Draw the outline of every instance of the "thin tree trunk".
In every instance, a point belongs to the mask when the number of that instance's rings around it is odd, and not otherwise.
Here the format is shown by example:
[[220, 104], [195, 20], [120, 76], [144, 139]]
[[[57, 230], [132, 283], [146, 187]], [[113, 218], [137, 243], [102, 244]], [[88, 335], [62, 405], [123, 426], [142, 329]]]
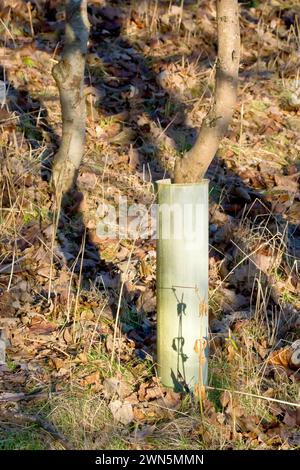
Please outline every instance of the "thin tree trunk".
[[61, 61], [53, 67], [52, 73], [59, 89], [62, 117], [62, 137], [59, 149], [54, 158], [52, 173], [52, 181], [55, 187], [56, 193], [68, 191], [72, 186], [75, 181], [80, 163], [83, 155], [85, 139], [86, 113], [85, 105], [84, 86], [85, 57], [87, 52], [87, 45], [89, 34], [89, 23], [87, 13], [87, 0], [65, 0], [66, 15], [65, 32], [65, 42]]
[[240, 51], [240, 42], [239, 19], [238, 0], [217, 0], [217, 20], [218, 42], [218, 55], [216, 77], [215, 97], [213, 107], [202, 123], [198, 137], [192, 149], [176, 162], [174, 176], [175, 183], [194, 183], [201, 180], [214, 157], [227, 130], [233, 114], [237, 96], [238, 74]]

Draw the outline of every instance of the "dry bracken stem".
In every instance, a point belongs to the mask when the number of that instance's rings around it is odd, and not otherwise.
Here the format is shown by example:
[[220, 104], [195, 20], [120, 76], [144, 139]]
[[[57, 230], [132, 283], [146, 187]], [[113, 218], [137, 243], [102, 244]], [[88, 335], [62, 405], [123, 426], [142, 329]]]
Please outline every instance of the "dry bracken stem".
[[202, 123], [198, 137], [192, 149], [176, 162], [174, 175], [175, 183], [194, 183], [201, 180], [214, 157], [218, 149], [219, 145], [227, 130], [232, 117], [236, 102], [240, 51], [240, 42], [239, 19], [238, 0], [217, 0], [218, 55], [216, 77], [214, 104], [211, 110]]
[[82, 273], [83, 266], [84, 256], [86, 241], [86, 228], [85, 228], [82, 241], [81, 248], [81, 257], [79, 274], [77, 290], [76, 294], [74, 310], [73, 325], [73, 332], [75, 336], [76, 331], [75, 328], [76, 326], [77, 312], [79, 300], [80, 291], [81, 287]]
[[78, 262], [79, 257], [81, 254], [81, 252], [79, 251], [73, 263], [73, 265], [70, 272], [71, 273], [69, 283], [68, 290], [67, 303], [67, 307], [66, 322], [69, 323], [70, 319], [71, 310], [72, 304], [71, 292], [72, 288], [74, 274], [77, 262]]
[[31, 6], [31, 2], [29, 2], [27, 3], [27, 7], [29, 18], [30, 24], [31, 36], [34, 37], [34, 31], [32, 19]]
[[[16, 242], [17, 238], [17, 234], [15, 216], [14, 212], [11, 212], [14, 232], [14, 240], [15, 240], [14, 244], [13, 253], [13, 257], [11, 266], [11, 270], [8, 284], [7, 289], [7, 291], [11, 291], [10, 290], [13, 278], [14, 270], [15, 259], [15, 255], [17, 250], [17, 246]], [[10, 190], [10, 185], [12, 185], [12, 183], [11, 178], [7, 177], [7, 188], [9, 199], [9, 204], [11, 209], [13, 206], [13, 201]]]
[[52, 283], [53, 272], [54, 256], [54, 249], [57, 231], [60, 217], [61, 205], [61, 196], [60, 194], [60, 198], [55, 200], [57, 207], [57, 213], [53, 215], [53, 227], [51, 241], [51, 259], [49, 273], [49, 277], [48, 296], [48, 301], [49, 303], [51, 297]]

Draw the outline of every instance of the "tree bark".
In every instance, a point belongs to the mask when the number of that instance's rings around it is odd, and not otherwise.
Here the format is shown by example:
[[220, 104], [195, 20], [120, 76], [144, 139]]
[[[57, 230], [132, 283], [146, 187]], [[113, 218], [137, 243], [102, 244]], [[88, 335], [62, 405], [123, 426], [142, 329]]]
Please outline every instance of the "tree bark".
[[66, 15], [64, 47], [62, 55], [61, 61], [53, 67], [52, 73], [59, 90], [62, 118], [62, 136], [59, 149], [54, 158], [52, 170], [52, 181], [55, 187], [56, 193], [68, 191], [74, 183], [76, 178], [78, 169], [83, 156], [85, 139], [86, 114], [84, 90], [84, 81], [85, 59], [87, 51], [87, 45], [89, 34], [89, 23], [87, 13], [87, 0], [65, 0]]
[[203, 177], [218, 149], [221, 141], [227, 131], [230, 122], [234, 111], [237, 96], [238, 74], [240, 51], [240, 42], [239, 19], [238, 0], [217, 0], [217, 21], [218, 43], [218, 56], [216, 69], [216, 80], [214, 104], [211, 110], [202, 123], [198, 137], [192, 149], [176, 162], [174, 176], [175, 183], [194, 183], [200, 181]]

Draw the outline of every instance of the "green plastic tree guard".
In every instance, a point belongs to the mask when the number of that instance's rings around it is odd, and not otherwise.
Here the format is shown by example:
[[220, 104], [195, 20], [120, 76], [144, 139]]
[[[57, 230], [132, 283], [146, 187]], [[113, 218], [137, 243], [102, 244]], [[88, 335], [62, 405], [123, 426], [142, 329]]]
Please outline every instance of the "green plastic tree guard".
[[208, 183], [208, 179], [196, 184], [175, 184], [167, 180], [159, 180], [157, 184], [158, 208], [157, 278], [157, 332], [158, 373], [164, 386], [170, 387], [179, 392], [188, 391], [200, 396], [207, 382], [208, 368]]

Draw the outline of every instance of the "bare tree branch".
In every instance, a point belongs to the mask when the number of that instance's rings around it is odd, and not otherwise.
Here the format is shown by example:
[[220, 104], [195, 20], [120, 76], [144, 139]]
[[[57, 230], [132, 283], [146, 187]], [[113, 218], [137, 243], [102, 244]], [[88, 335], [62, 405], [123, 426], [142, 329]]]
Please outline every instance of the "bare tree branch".
[[237, 96], [238, 73], [240, 53], [240, 40], [239, 21], [238, 0], [217, 0], [217, 19], [218, 41], [218, 55], [216, 77], [215, 97], [213, 107], [202, 123], [198, 137], [192, 149], [176, 162], [174, 175], [175, 183], [194, 183], [201, 180], [214, 157], [219, 147], [221, 141], [227, 131], [230, 122], [232, 118]]
[[73, 184], [83, 155], [85, 138], [86, 115], [84, 89], [84, 80], [85, 58], [87, 51], [87, 45], [89, 34], [89, 25], [87, 13], [87, 0], [66, 0], [65, 4], [66, 12], [65, 39], [64, 48], [61, 61], [55, 65], [52, 72], [59, 90], [62, 115], [62, 137], [59, 149], [54, 159], [52, 175], [52, 181], [55, 187], [56, 191], [67, 191]]

